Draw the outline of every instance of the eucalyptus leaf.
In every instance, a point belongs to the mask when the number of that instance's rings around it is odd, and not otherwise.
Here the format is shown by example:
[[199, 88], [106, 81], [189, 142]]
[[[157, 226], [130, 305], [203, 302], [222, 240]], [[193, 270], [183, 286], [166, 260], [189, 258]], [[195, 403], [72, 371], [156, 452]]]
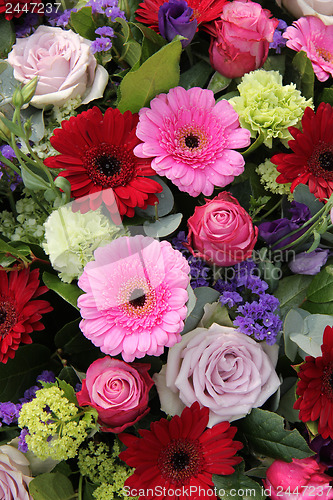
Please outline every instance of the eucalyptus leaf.
[[290, 335], [296, 332], [304, 332], [304, 320], [309, 313], [299, 308], [295, 308], [290, 310], [286, 316], [284, 323], [284, 328], [283, 330], [284, 334], [284, 338], [285, 354], [291, 361], [295, 360], [298, 349], [297, 344], [291, 340]]
[[248, 416], [238, 422], [238, 428], [243, 434], [249, 446], [255, 453], [288, 462], [291, 462], [294, 457], [300, 459], [310, 456], [314, 454], [308, 446], [305, 440], [296, 429], [289, 431], [284, 429], [284, 418], [276, 414], [260, 409], [254, 408]]
[[172, 88], [178, 85], [180, 72], [179, 63], [182, 48], [180, 40], [175, 40], [164, 46], [142, 64], [137, 70], [128, 72], [125, 76], [120, 85], [120, 91], [121, 97], [117, 107], [122, 113], [129, 109], [133, 113], [137, 112], [143, 107], [149, 105], [150, 100], [162, 92], [167, 92]]
[[29, 492], [34, 500], [73, 500], [75, 497], [73, 486], [70, 480], [64, 475], [59, 472], [53, 472], [49, 473], [42, 474], [34, 478], [29, 484]]
[[169, 235], [175, 231], [179, 226], [181, 222], [183, 216], [181, 213], [177, 213], [161, 218], [154, 222], [145, 221], [143, 225], [144, 232], [147, 236], [155, 238], [164, 237]]
[[307, 205], [310, 210], [312, 216], [316, 214], [324, 205], [315, 197], [313, 193], [310, 192], [308, 186], [303, 184], [299, 184], [295, 189], [293, 193], [294, 197], [294, 200], [300, 203]]
[[[0, 98], [1, 96], [0, 104], [12, 96], [15, 90], [20, 84], [14, 77], [13, 73], [13, 69], [11, 65], [6, 61], [0, 59]], [[2, 26], [0, 23], [0, 41], [2, 34]], [[4, 19], [2, 20], [6, 23], [9, 23]]]
[[45, 129], [44, 121], [43, 110], [38, 110], [32, 106], [28, 106], [27, 108], [19, 110], [23, 124], [29, 120], [30, 120], [31, 130], [31, 135], [29, 139], [34, 142], [38, 142], [44, 137]]
[[204, 313], [204, 307], [207, 303], [211, 303], [215, 302], [218, 298], [220, 294], [215, 290], [209, 287], [199, 287], [194, 290], [194, 293], [197, 299], [195, 306], [191, 313], [186, 320], [184, 328], [181, 333], [182, 335], [196, 328], [198, 325]]
[[[173, 208], [174, 204], [174, 198], [172, 192], [165, 182], [158, 176], [154, 176], [150, 178], [158, 182], [162, 186], [163, 190], [161, 193], [157, 193], [156, 195], [159, 201], [157, 206], [158, 216], [163, 217], [171, 212]], [[153, 218], [155, 215], [155, 206], [148, 205], [145, 210], [138, 208], [135, 209], [136, 213], [141, 217], [149, 218]]]
[[78, 310], [77, 301], [78, 298], [83, 292], [79, 287], [73, 284], [69, 284], [65, 283], [59, 278], [55, 275], [51, 274], [47, 272], [43, 272], [43, 279], [44, 283], [47, 287], [55, 292], [74, 307]]

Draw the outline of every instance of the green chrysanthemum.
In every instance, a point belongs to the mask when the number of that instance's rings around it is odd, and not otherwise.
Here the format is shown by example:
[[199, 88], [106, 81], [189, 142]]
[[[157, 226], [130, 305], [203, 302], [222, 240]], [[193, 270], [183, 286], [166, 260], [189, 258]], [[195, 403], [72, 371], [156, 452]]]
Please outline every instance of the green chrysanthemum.
[[264, 185], [265, 189], [275, 194], [284, 195], [288, 195], [288, 198], [291, 202], [294, 198], [290, 190], [291, 183], [285, 184], [277, 184], [276, 179], [280, 173], [277, 170], [275, 165], [268, 159], [267, 159], [256, 168], [256, 172], [260, 175], [260, 182]]
[[264, 136], [264, 144], [269, 147], [272, 147], [272, 138], [278, 138], [287, 146], [287, 141], [292, 138], [288, 130], [289, 126], [298, 126], [302, 117], [306, 107], [313, 107], [312, 100], [304, 98], [296, 88], [295, 84], [285, 85], [282, 84], [282, 75], [277, 71], [268, 71], [261, 69], [244, 75], [241, 82], [238, 86], [239, 95], [229, 100], [239, 116], [241, 126], [250, 130], [252, 137], [256, 137], [260, 131]]
[[55, 386], [50, 387], [38, 390], [34, 399], [27, 403], [23, 404], [18, 421], [19, 426], [22, 428], [26, 427], [29, 433], [25, 438], [28, 448], [39, 458], [44, 460], [50, 457], [56, 460], [65, 460], [76, 456], [78, 448], [85, 439], [89, 430], [94, 427], [97, 420], [97, 412], [91, 409], [83, 414], [78, 407], [64, 396], [64, 391]]

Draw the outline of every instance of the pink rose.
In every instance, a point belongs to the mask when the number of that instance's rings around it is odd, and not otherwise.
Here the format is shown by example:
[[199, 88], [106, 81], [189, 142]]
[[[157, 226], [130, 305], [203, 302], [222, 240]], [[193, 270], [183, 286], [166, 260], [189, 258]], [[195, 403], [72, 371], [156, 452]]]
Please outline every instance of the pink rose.
[[258, 236], [258, 228], [253, 226], [251, 218], [247, 212], [231, 194], [227, 192], [222, 192], [212, 200], [206, 199], [206, 204], [202, 206], [197, 206], [193, 216], [189, 218], [188, 223], [189, 230], [187, 247], [193, 254], [219, 266], [229, 266], [245, 260], [250, 257]]
[[107, 356], [101, 359], [98, 359], [91, 364], [87, 371], [86, 376], [82, 383], [82, 389], [76, 394], [79, 405], [82, 406], [89, 405], [96, 409], [98, 413], [102, 431], [118, 433], [123, 432], [123, 430], [136, 422], [149, 412], [148, 403], [149, 390], [154, 384], [148, 373], [151, 365], [140, 363], [128, 363]]
[[273, 500], [308, 500], [333, 499], [333, 494], [329, 482], [333, 479], [324, 473], [326, 468], [322, 464], [318, 464], [312, 456], [304, 459], [294, 459], [289, 463], [279, 460], [274, 461], [272, 465], [267, 469], [266, 476], [266, 480], [263, 480], [266, 495]]
[[29, 466], [29, 462], [23, 453], [19, 452], [15, 447], [8, 445], [2, 445], [0, 448], [0, 498], [8, 500], [33, 500], [29, 493], [28, 484], [32, 479]]
[[91, 42], [70, 30], [64, 30], [58, 27], [40, 26], [33, 34], [28, 37], [18, 39], [8, 56], [8, 62], [13, 67], [15, 79], [26, 84], [34, 77], [39, 76], [35, 94], [31, 101], [32, 105], [38, 108], [42, 108], [48, 105], [62, 106], [67, 100], [79, 96], [83, 99], [82, 103], [86, 104], [92, 100], [103, 96], [108, 79], [108, 74], [104, 67], [96, 64], [96, 59], [90, 51]]
[[196, 400], [203, 407], [209, 408], [209, 428], [223, 421], [232, 421], [243, 417], [254, 408], [262, 406], [267, 399], [279, 388], [280, 382], [273, 365], [277, 361], [278, 346], [268, 346], [258, 342], [233, 328], [213, 324], [209, 329], [198, 328], [182, 336], [182, 341], [169, 349], [167, 364], [163, 366], [162, 371], [154, 377], [155, 382], [160, 399], [162, 410], [171, 415], [176, 414], [180, 415], [185, 406], [191, 406]]
[[270, 19], [271, 15], [270, 11], [262, 8], [259, 4], [248, 0], [235, 0], [224, 5], [221, 16], [210, 28], [210, 32], [212, 36], [209, 52], [210, 52], [210, 62], [214, 69], [223, 75], [230, 78], [241, 77], [246, 73], [259, 68], [263, 65], [267, 57], [269, 49], [269, 43], [273, 41], [273, 35], [279, 21], [276, 19]]

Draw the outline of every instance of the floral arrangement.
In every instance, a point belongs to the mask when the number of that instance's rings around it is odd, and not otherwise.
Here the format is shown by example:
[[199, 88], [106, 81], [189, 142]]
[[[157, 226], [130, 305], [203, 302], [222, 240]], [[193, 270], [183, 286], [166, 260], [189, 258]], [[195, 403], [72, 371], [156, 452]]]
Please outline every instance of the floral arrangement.
[[141, 0], [89, 0], [34, 3], [30, 0], [0, 1], [0, 498], [7, 500], [96, 500], [153, 499], [177, 500], [209, 498], [306, 500], [333, 497], [333, 8], [330, 0]]

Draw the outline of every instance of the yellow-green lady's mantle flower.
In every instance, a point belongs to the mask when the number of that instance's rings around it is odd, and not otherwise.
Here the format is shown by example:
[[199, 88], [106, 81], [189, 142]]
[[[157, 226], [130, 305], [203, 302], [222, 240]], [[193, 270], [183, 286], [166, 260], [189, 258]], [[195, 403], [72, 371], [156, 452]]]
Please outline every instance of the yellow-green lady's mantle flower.
[[272, 147], [272, 138], [278, 138], [287, 146], [287, 141], [292, 138], [288, 130], [289, 126], [297, 126], [300, 122], [306, 107], [313, 108], [312, 99], [305, 99], [296, 88], [295, 84], [283, 85], [281, 74], [277, 71], [268, 71], [260, 69], [244, 75], [241, 82], [238, 86], [239, 96], [233, 97], [229, 101], [239, 115], [239, 118], [241, 126], [250, 130], [252, 137], [256, 137], [260, 131], [264, 136], [264, 144], [269, 147]]
[[43, 460], [49, 457], [58, 460], [65, 460], [76, 456], [78, 448], [85, 439], [89, 430], [95, 426], [98, 417], [97, 412], [90, 407], [87, 412], [79, 408], [64, 396], [64, 391], [55, 386], [39, 389], [34, 399], [27, 403], [23, 404], [19, 418], [18, 423], [21, 428], [26, 427], [29, 433], [25, 438], [28, 448], [39, 458]]
[[277, 170], [275, 165], [268, 159], [267, 159], [256, 168], [256, 172], [260, 175], [260, 182], [264, 185], [265, 189], [275, 194], [288, 195], [288, 198], [291, 202], [294, 198], [290, 190], [291, 183], [285, 184], [277, 184], [276, 179], [280, 173]]

